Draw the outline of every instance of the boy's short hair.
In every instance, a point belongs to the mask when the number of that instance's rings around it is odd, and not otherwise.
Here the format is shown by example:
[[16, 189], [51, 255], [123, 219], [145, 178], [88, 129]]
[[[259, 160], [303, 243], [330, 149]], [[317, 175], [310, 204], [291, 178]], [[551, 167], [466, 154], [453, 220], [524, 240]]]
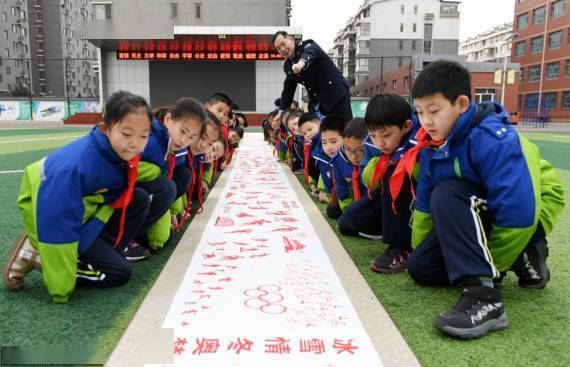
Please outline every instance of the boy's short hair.
[[277, 109], [280, 105], [281, 98], [277, 98], [274, 102], [275, 107], [277, 107]]
[[230, 97], [223, 93], [217, 92], [212, 95], [208, 101], [208, 104], [211, 105], [218, 103], [222, 103], [227, 105], [229, 109], [231, 109], [232, 103]]
[[244, 129], [243, 129], [239, 127], [235, 127], [234, 129], [233, 127], [233, 131], [235, 131], [238, 135], [241, 138], [239, 139], [243, 139], [244, 133]]
[[332, 114], [325, 117], [321, 123], [319, 128], [319, 132], [322, 133], [328, 131], [337, 131], [342, 137], [346, 122], [345, 118], [341, 115], [336, 114]]
[[316, 120], [316, 122], [320, 122], [320, 120], [318, 116], [314, 113], [310, 112], [306, 113], [303, 113], [299, 119], [298, 124], [299, 129], [303, 124], [307, 122], [311, 122]]
[[412, 88], [412, 99], [421, 98], [439, 93], [442, 93], [447, 100], [453, 103], [462, 95], [467, 96], [471, 101], [471, 77], [468, 70], [456, 62], [447, 60], [438, 60], [425, 67], [420, 73], [416, 79]]
[[344, 129], [343, 136], [345, 138], [353, 138], [363, 140], [366, 138], [368, 132], [367, 127], [364, 121], [364, 119], [360, 118], [352, 118], [347, 124]]
[[231, 110], [235, 110], [235, 111], [239, 110], [239, 105], [235, 104], [237, 103], [232, 103], [231, 108]]
[[207, 117], [206, 122], [210, 124], [213, 124], [219, 131], [221, 128], [221, 124], [219, 120], [213, 113], [208, 110], [206, 110]]
[[270, 112], [267, 115], [267, 119], [270, 120], [268, 119], [273, 118], [277, 115], [278, 111], [276, 110], [274, 110]]
[[122, 120], [127, 114], [139, 112], [139, 109], [143, 108], [150, 121], [152, 121], [153, 117], [150, 107], [144, 98], [126, 91], [117, 91], [110, 96], [107, 100], [103, 111], [102, 118], [103, 121], [107, 127], [111, 127]]
[[203, 127], [206, 125], [206, 121], [207, 117], [206, 112], [204, 108], [201, 103], [196, 100], [192, 98], [186, 97], [181, 97], [175, 104], [171, 106], [169, 112], [173, 120], [183, 120], [189, 118], [197, 118], [201, 122]]
[[402, 97], [396, 94], [389, 93], [375, 95], [370, 101], [367, 106], [364, 120], [367, 128], [372, 131], [390, 126], [398, 126], [399, 128], [403, 128], [406, 121], [412, 119], [412, 108], [408, 102]]

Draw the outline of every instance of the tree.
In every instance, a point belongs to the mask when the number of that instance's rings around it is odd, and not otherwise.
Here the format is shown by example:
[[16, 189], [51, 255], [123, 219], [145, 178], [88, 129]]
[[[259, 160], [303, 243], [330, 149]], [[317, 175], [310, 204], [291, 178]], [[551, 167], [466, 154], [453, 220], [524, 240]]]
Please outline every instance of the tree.
[[19, 81], [18, 81], [11, 91], [11, 96], [14, 97], [29, 97], [30, 95], [30, 90]]

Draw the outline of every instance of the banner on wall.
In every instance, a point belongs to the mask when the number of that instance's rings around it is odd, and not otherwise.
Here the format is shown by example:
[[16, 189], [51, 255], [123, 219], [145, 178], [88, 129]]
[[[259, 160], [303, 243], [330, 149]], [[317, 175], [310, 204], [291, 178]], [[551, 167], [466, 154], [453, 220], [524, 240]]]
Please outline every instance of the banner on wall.
[[0, 101], [0, 121], [14, 121], [31, 120], [31, 114], [30, 101]]
[[351, 107], [353, 115], [353, 117], [364, 118], [366, 111], [367, 106], [368, 104], [368, 100], [363, 100], [365, 101], [360, 100], [362, 101], [351, 101]]
[[33, 101], [33, 121], [54, 121], [66, 119], [68, 115], [68, 107], [66, 101]]
[[70, 101], [69, 104], [69, 117], [77, 113], [96, 113], [101, 112], [101, 106], [99, 101]]

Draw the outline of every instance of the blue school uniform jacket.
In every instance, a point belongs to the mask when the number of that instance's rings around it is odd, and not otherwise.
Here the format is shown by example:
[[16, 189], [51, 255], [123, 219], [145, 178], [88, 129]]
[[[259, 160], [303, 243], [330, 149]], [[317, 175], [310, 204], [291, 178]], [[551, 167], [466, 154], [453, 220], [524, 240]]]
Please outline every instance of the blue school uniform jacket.
[[370, 134], [368, 134], [365, 139], [364, 142], [365, 151], [365, 155], [362, 162], [360, 163], [361, 167], [365, 167], [369, 162], [372, 158], [381, 156], [382, 152], [377, 148], [376, 147], [372, 141]]
[[167, 159], [170, 148], [170, 138], [166, 126], [161, 124], [154, 117], [151, 123], [151, 131], [148, 142], [144, 150], [141, 154], [141, 160], [139, 166], [139, 176], [138, 181], [145, 182], [154, 180], [162, 175], [167, 173], [168, 169]]
[[88, 134], [55, 151], [45, 158], [26, 167], [18, 199], [18, 204], [24, 223], [24, 227], [32, 244], [40, 253], [43, 277], [49, 292], [55, 302], [66, 302], [75, 286], [78, 256], [87, 250], [97, 238], [114, 211], [109, 205], [118, 199], [127, 187], [126, 163], [113, 150], [106, 136], [96, 127]]
[[[352, 177], [354, 166], [347, 157], [343, 149], [342, 148], [332, 161], [331, 164], [333, 168], [336, 193], [340, 206], [342, 210], [354, 201], [354, 194], [353, 190]], [[362, 180], [362, 169], [359, 165], [359, 184], [361, 196], [368, 195], [367, 189]]]
[[325, 153], [320, 142], [319, 142], [315, 148], [311, 156], [315, 160], [315, 164], [318, 169], [320, 173], [320, 177], [323, 185], [322, 188], [327, 194], [332, 194], [332, 186], [333, 188], [332, 175], [333, 175], [332, 170], [331, 162], [333, 158], [331, 158], [327, 155]]
[[412, 241], [415, 248], [434, 229], [429, 210], [432, 190], [441, 182], [447, 179], [456, 178], [468, 181], [483, 188], [487, 194], [487, 206], [493, 221], [493, 226], [489, 237], [483, 239], [485, 247], [489, 249], [495, 272], [507, 271], [533, 235], [540, 220], [546, 234], [550, 233], [564, 205], [563, 187], [550, 164], [540, 158], [540, 154], [537, 147], [521, 135], [510, 125], [509, 114], [501, 105], [494, 102], [488, 102], [476, 105], [472, 103], [469, 109], [461, 115], [444, 144], [437, 149], [425, 147], [420, 154], [419, 182], [416, 193], [417, 197], [414, 214]]

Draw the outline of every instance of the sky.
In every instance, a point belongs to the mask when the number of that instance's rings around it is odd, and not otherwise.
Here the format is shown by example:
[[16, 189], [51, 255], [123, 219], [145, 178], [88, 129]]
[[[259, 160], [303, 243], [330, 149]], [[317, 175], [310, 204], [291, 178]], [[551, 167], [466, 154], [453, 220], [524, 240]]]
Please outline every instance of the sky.
[[[303, 27], [303, 38], [313, 38], [325, 51], [332, 47], [334, 38], [338, 31], [345, 25], [349, 18], [355, 14], [363, 0], [292, 0], [292, 12], [291, 25]], [[463, 40], [476, 35], [503, 23], [513, 21], [515, 0], [464, 0], [460, 7], [461, 14], [460, 23], [460, 32], [459, 39]]]

